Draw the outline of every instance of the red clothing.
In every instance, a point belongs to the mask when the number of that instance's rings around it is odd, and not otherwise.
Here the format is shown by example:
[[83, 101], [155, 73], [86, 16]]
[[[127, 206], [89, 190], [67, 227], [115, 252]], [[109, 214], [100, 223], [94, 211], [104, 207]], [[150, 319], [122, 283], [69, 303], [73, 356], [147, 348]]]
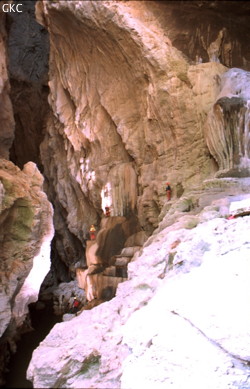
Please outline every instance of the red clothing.
[[78, 300], [74, 300], [73, 305], [73, 307], [78, 307], [80, 303], [79, 302]]
[[109, 207], [105, 207], [105, 216], [108, 217], [110, 216], [110, 211]]
[[95, 225], [91, 225], [89, 233], [90, 233], [90, 238], [91, 240], [95, 240], [96, 236], [96, 230], [94, 226]]
[[90, 238], [91, 240], [95, 240], [96, 237], [95, 232], [90, 232]]

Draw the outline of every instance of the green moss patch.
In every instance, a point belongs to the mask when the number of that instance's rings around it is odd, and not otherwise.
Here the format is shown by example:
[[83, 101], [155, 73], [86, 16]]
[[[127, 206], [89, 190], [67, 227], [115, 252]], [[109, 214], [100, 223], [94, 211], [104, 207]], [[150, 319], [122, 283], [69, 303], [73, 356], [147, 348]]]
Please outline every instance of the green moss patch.
[[32, 226], [34, 218], [34, 212], [33, 208], [28, 200], [24, 199], [18, 199], [15, 203], [11, 211], [10, 216], [9, 224], [10, 228], [10, 232], [9, 233], [11, 238], [18, 241], [28, 241], [30, 237], [31, 233]]

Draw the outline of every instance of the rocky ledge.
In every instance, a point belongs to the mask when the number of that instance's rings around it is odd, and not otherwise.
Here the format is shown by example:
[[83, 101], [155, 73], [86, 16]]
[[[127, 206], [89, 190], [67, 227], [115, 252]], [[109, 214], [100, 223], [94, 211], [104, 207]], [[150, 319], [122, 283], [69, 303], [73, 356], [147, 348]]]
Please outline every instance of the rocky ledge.
[[231, 203], [250, 200], [249, 193], [250, 179], [222, 178], [205, 181], [202, 185], [165, 208], [158, 230], [151, 236], [140, 251], [135, 254], [128, 266], [128, 280], [120, 284], [115, 298], [81, 314], [69, 321], [57, 324], [34, 352], [27, 375], [35, 387], [47, 388], [51, 387], [84, 388], [165, 388], [171, 385], [175, 388], [248, 388], [250, 371], [249, 340], [250, 317], [248, 308], [250, 293], [248, 277], [250, 244], [248, 233], [250, 222], [250, 215], [233, 219], [229, 218]]

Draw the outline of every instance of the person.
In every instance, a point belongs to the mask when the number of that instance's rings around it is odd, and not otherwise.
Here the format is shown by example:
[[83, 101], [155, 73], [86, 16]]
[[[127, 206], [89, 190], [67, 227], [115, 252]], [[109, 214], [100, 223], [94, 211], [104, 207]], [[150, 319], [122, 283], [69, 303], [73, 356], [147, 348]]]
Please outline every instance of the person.
[[78, 301], [76, 297], [74, 297], [73, 303], [71, 309], [70, 308], [70, 313], [76, 313], [78, 311], [80, 304], [79, 299]]
[[90, 228], [90, 232], [89, 230], [90, 234], [90, 240], [95, 240], [96, 236], [96, 230], [93, 224], [92, 224]]
[[110, 217], [110, 207], [106, 206], [105, 209], [105, 215], [106, 217]]
[[59, 304], [59, 308], [60, 312], [64, 313], [65, 307], [65, 296], [63, 295], [59, 295], [59, 300], [58, 298]]
[[167, 200], [169, 201], [171, 198], [171, 188], [169, 182], [167, 182], [166, 184], [166, 188], [165, 191], [166, 189]]

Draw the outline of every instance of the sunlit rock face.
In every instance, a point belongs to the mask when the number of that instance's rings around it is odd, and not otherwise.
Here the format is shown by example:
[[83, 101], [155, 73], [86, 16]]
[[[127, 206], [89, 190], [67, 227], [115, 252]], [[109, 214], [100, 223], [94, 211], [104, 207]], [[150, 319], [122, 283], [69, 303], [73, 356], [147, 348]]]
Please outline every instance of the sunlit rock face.
[[[196, 65], [173, 46], [158, 18], [160, 10], [155, 13], [148, 2], [44, 2], [37, 3], [37, 19], [47, 27], [50, 35], [50, 46], [49, 101], [53, 111], [47, 126], [47, 133], [41, 149], [46, 178], [50, 179], [50, 191], [58, 208], [62, 207], [65, 211], [69, 230], [83, 242], [90, 224], [99, 224], [106, 200], [111, 207], [113, 216], [125, 216], [130, 212], [137, 212], [142, 226], [150, 232], [158, 225], [158, 216], [165, 199], [165, 181], [169, 179], [175, 196], [179, 185], [191, 185], [214, 173], [216, 165], [210, 156], [203, 134], [202, 127], [209, 109], [220, 87], [216, 80], [228, 69], [216, 62]], [[206, 84], [198, 75], [205, 72]], [[201, 89], [204, 103], [200, 109]], [[161, 11], [167, 15], [167, 8], [163, 7]], [[103, 195], [107, 190], [109, 194], [107, 200]]]
[[[119, 230], [123, 224], [136, 215], [139, 228], [121, 242], [125, 247], [115, 259], [115, 264], [128, 264], [127, 280], [122, 280], [113, 299], [90, 310], [85, 310], [72, 320], [57, 325], [34, 352], [27, 374], [35, 387], [156, 388], [177, 387], [220, 389], [249, 386], [249, 318], [246, 314], [249, 292], [248, 272], [249, 240], [248, 236], [249, 216], [228, 220], [230, 201], [249, 198], [249, 178], [215, 178], [215, 174], [221, 177], [224, 171], [239, 176], [245, 174], [248, 155], [242, 151], [248, 143], [243, 117], [247, 123], [246, 108], [247, 94], [235, 85], [235, 73], [242, 80], [248, 78], [249, 65], [248, 32], [244, 26], [244, 13], [249, 9], [246, 2], [241, 8], [234, 2], [223, 2], [115, 1], [42, 1], [37, 4], [37, 18], [48, 30], [50, 36], [49, 101], [52, 111], [48, 119], [45, 138], [41, 146], [41, 152], [48, 193], [55, 205], [55, 226], [58, 236], [57, 249], [66, 262], [82, 259], [79, 245], [72, 246], [73, 238], [86, 247], [86, 267], [77, 269], [78, 284], [83, 288], [90, 303], [101, 298], [102, 289], [111, 285], [105, 283], [115, 269], [112, 259], [112, 244], [121, 244], [112, 235], [112, 221]], [[125, 253], [136, 248], [139, 235], [153, 233], [146, 243], [129, 260]], [[96, 241], [88, 241], [88, 230], [92, 223], [98, 230]], [[165, 181], [172, 185], [172, 201], [166, 202]], [[103, 213], [106, 205], [110, 207], [111, 215], [107, 223]]]
[[[126, 216], [132, 213], [137, 214], [142, 227], [150, 234], [158, 226], [160, 213], [165, 201], [165, 181], [171, 182], [173, 198], [179, 197], [185, 189], [213, 176], [218, 169], [223, 170], [218, 156], [226, 146], [222, 145], [218, 151], [213, 151], [213, 142], [218, 143], [215, 135], [210, 135], [208, 116], [213, 108], [224, 85], [223, 74], [228, 72], [228, 67], [237, 66], [249, 71], [249, 53], [247, 39], [241, 39], [249, 34], [244, 25], [244, 14], [248, 8], [247, 2], [241, 9], [235, 2], [209, 2], [129, 1], [96, 2], [86, 1], [41, 1], [36, 4], [36, 19], [48, 30], [50, 42], [49, 85], [49, 102], [52, 111], [47, 121], [46, 136], [40, 148], [48, 194], [55, 207], [56, 251], [67, 266], [86, 260], [82, 251], [91, 223], [99, 226], [106, 204], [110, 207], [112, 216]], [[222, 132], [226, 132], [226, 124], [216, 117], [216, 127], [220, 126]]]
[[236, 389], [249, 387], [249, 330], [250, 326], [249, 307], [249, 237], [250, 215], [227, 220], [233, 202], [249, 203], [250, 178], [222, 178], [208, 180], [191, 192], [186, 193], [186, 198], [181, 198], [165, 213], [157, 230], [146, 242], [143, 249], [134, 256], [128, 267], [128, 280], [119, 285], [115, 298], [89, 311], [85, 311], [70, 321], [57, 324], [34, 352], [26, 375], [33, 383], [34, 387], [49, 388], [53, 387], [66, 388], [161, 388], [201, 388]]
[[[53, 209], [46, 196], [42, 190], [43, 178], [34, 163], [30, 162], [25, 165], [22, 171], [11, 162], [1, 159], [0, 162], [0, 244], [1, 288], [0, 297], [1, 303], [0, 336], [4, 334], [1, 345], [4, 347], [4, 341], [9, 340], [11, 343], [11, 338], [15, 333], [15, 328], [21, 325], [25, 319], [28, 309], [28, 304], [37, 300], [39, 290], [42, 282], [50, 267], [50, 244], [54, 234], [53, 221]], [[4, 352], [1, 348], [1, 355], [4, 359]], [[1, 369], [4, 365], [5, 364], [1, 364]]]

